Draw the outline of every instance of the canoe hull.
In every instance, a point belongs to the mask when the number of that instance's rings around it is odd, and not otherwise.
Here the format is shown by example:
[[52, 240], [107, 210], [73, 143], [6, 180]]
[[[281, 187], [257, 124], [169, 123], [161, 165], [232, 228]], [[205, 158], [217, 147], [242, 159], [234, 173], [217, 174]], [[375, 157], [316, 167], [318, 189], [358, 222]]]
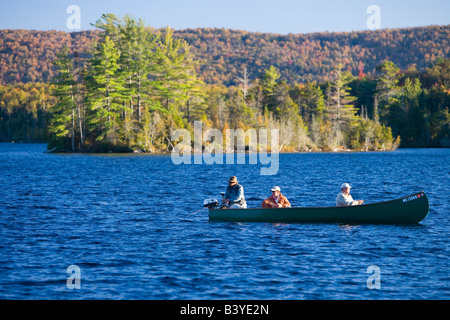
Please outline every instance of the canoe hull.
[[294, 223], [313, 222], [365, 224], [417, 224], [425, 218], [429, 210], [429, 202], [425, 192], [420, 192], [409, 196], [394, 200], [378, 203], [344, 207], [304, 207], [267, 209], [263, 208], [237, 209], [209, 209], [209, 221], [217, 221], [252, 222]]

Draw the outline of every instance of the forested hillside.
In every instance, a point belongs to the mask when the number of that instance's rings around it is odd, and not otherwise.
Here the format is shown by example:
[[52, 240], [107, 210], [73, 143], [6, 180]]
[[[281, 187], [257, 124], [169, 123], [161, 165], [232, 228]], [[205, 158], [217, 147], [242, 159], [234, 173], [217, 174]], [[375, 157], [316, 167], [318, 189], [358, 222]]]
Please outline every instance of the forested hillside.
[[276, 66], [280, 72], [280, 79], [292, 83], [315, 81], [321, 82], [333, 79], [330, 74], [340, 63], [355, 76], [361, 73], [375, 75], [375, 68], [385, 60], [394, 61], [399, 68], [404, 69], [413, 64], [419, 69], [423, 69], [438, 57], [450, 57], [450, 26], [431, 26], [428, 27], [344, 33], [323, 33], [282, 35], [263, 33], [258, 33], [221, 29], [199, 29], [178, 31], [176, 34], [192, 45], [192, 50], [198, 58], [205, 62], [200, 68], [200, 74], [207, 83], [223, 83], [227, 85], [235, 84], [242, 73], [242, 66], [246, 65], [249, 73], [253, 78], [272, 65]]
[[64, 46], [71, 48], [72, 53], [78, 53], [85, 56], [89, 48], [98, 37], [98, 32], [94, 31], [71, 33], [52, 31], [5, 30], [0, 30], [0, 83], [4, 84], [9, 83], [46, 82], [50, 81], [54, 78], [56, 69], [54, 62], [57, 52], [61, 50]]
[[[450, 71], [449, 44], [450, 26], [436, 26], [408, 29], [345, 33], [322, 33], [302, 35], [261, 34], [221, 29], [203, 29], [175, 31], [169, 27], [158, 30], [147, 27], [143, 21], [127, 16], [123, 18], [105, 14], [96, 22], [97, 30], [78, 33], [0, 30], [0, 141], [47, 141], [51, 150], [73, 152], [128, 152], [132, 151], [161, 152], [170, 151], [178, 141], [171, 141], [171, 132], [182, 127], [193, 133], [194, 121], [202, 121], [204, 130], [214, 128], [224, 132], [228, 129], [279, 129], [281, 151], [342, 150], [391, 150], [399, 147], [450, 147]], [[212, 141], [204, 141], [203, 147], [212, 148]]]
[[[343, 33], [323, 33], [282, 35], [266, 33], [256, 33], [225, 29], [193, 29], [174, 31], [174, 37], [184, 39], [191, 47], [191, 51], [201, 63], [197, 67], [197, 74], [205, 83], [214, 84], [236, 85], [243, 72], [243, 67], [246, 66], [250, 79], [254, 79], [264, 70], [273, 65], [280, 71], [280, 80], [285, 80], [290, 84], [315, 80], [321, 82], [332, 79], [330, 74], [340, 63], [355, 76], [361, 73], [374, 76], [376, 67], [384, 60], [393, 60], [401, 70], [414, 64], [419, 70], [429, 66], [438, 57], [450, 57], [450, 26], [430, 26], [413, 28]], [[47, 82], [55, 76], [54, 60], [57, 52], [65, 46], [69, 47], [71, 52], [84, 55], [94, 41], [99, 39], [99, 30], [71, 33], [50, 31], [0, 30], [0, 83], [37, 82]]]

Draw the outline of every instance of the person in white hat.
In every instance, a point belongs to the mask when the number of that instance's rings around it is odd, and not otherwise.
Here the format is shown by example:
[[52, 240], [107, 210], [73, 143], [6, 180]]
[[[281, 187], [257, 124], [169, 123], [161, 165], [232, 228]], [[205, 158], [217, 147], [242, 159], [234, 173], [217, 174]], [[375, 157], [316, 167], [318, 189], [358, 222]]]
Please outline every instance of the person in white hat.
[[358, 205], [362, 204], [365, 200], [353, 200], [352, 195], [351, 197], [350, 192], [351, 186], [347, 183], [343, 183], [341, 186], [341, 192], [337, 195], [336, 200], [336, 206], [347, 206]]
[[290, 203], [286, 197], [281, 194], [281, 189], [277, 186], [276, 186], [271, 189], [272, 194], [273, 195], [268, 198], [264, 200], [261, 204], [262, 208], [282, 208], [291, 207]]

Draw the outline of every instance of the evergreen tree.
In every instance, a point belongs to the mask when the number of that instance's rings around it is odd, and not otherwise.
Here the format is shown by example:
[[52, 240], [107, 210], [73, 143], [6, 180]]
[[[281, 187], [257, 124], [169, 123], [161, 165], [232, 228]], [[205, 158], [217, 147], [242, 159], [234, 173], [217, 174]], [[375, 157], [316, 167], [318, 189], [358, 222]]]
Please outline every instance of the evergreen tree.
[[300, 117], [298, 110], [298, 105], [294, 102], [289, 93], [289, 87], [284, 81], [276, 86], [274, 90], [273, 103], [273, 110], [274, 114], [277, 119], [289, 118], [295, 121]]
[[377, 67], [379, 74], [377, 81], [377, 87], [376, 87], [378, 98], [379, 106], [379, 110], [381, 114], [383, 122], [387, 122], [385, 118], [388, 114], [392, 105], [398, 102], [398, 96], [400, 89], [398, 85], [399, 79], [399, 73], [400, 69], [391, 61], [387, 60]]
[[[155, 104], [153, 100], [153, 92], [149, 76], [153, 71], [155, 64], [155, 53], [158, 37], [148, 28], [146, 28], [142, 20], [137, 21], [126, 15], [123, 21], [119, 26], [120, 30], [120, 56], [119, 61], [120, 67], [120, 75], [124, 85], [125, 105], [123, 118], [127, 125], [124, 132], [127, 137], [126, 141], [129, 145], [132, 141], [134, 142], [143, 141], [146, 146], [149, 147], [147, 133], [150, 131], [148, 127], [150, 118], [148, 114]], [[139, 134], [143, 132], [143, 136]]]
[[200, 84], [196, 77], [194, 67], [196, 63], [190, 53], [190, 48], [186, 41], [173, 38], [173, 30], [169, 27], [164, 28], [158, 50], [158, 54], [159, 64], [156, 75], [155, 87], [163, 101], [163, 105], [168, 109], [171, 102], [175, 104], [180, 101], [188, 103], [191, 96], [198, 93], [196, 85]]
[[402, 91], [402, 106], [404, 113], [408, 116], [402, 121], [405, 121], [404, 130], [400, 133], [404, 141], [422, 146], [424, 145], [426, 140], [429, 140], [429, 134], [428, 113], [426, 109], [420, 105], [420, 95], [422, 91], [420, 81], [417, 77], [413, 80], [406, 78]]
[[89, 126], [90, 134], [94, 137], [95, 141], [105, 142], [114, 145], [119, 139], [118, 132], [119, 128], [118, 123], [123, 110], [123, 104], [121, 100], [124, 90], [122, 79], [117, 74], [120, 67], [118, 60], [120, 55], [113, 41], [106, 35], [105, 41], [100, 43], [95, 47], [86, 78], [86, 82], [88, 94], [86, 98], [87, 107], [89, 111], [89, 118], [87, 119]]
[[299, 108], [299, 113], [305, 121], [312, 123], [313, 117], [318, 120], [323, 120], [325, 103], [324, 97], [322, 89], [318, 86], [316, 82], [308, 82], [301, 86], [299, 85], [294, 88], [293, 93], [294, 98]]
[[71, 141], [70, 146], [71, 146], [70, 151], [75, 152], [75, 144], [76, 100], [76, 82], [74, 78], [73, 64], [72, 60], [69, 56], [69, 49], [65, 46], [62, 51], [57, 54], [57, 60], [54, 62], [58, 69], [59, 74], [55, 77], [53, 94], [57, 99], [57, 103], [51, 110], [49, 126], [50, 141], [48, 147], [50, 149], [57, 148], [59, 151], [66, 150], [66, 145], [67, 139], [69, 136]]
[[274, 112], [274, 109], [276, 104], [275, 99], [276, 89], [278, 84], [277, 81], [280, 77], [279, 71], [275, 67], [271, 65], [270, 67], [262, 72], [259, 77], [259, 87], [261, 88], [262, 98], [263, 96], [262, 107], [267, 108], [270, 112]]
[[252, 124], [254, 115], [252, 110], [248, 107], [241, 91], [234, 87], [230, 87], [226, 95], [228, 113], [227, 117], [230, 128], [235, 129], [248, 129]]
[[333, 128], [332, 131], [334, 136], [333, 147], [337, 147], [341, 145], [345, 138], [345, 134], [349, 133], [350, 126], [356, 118], [356, 109], [353, 104], [356, 98], [352, 96], [351, 97], [349, 83], [353, 80], [353, 76], [348, 71], [342, 72], [342, 65], [340, 65], [336, 71], [335, 81], [329, 86], [326, 108], [327, 118], [332, 124]]

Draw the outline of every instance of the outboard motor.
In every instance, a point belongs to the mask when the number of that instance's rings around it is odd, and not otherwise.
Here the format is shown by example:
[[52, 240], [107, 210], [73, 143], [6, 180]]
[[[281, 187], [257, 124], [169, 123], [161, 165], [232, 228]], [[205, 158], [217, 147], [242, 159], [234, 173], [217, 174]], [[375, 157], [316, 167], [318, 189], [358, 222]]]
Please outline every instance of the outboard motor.
[[205, 199], [203, 205], [203, 206], [211, 209], [214, 208], [218, 207], [219, 203], [217, 199]]

